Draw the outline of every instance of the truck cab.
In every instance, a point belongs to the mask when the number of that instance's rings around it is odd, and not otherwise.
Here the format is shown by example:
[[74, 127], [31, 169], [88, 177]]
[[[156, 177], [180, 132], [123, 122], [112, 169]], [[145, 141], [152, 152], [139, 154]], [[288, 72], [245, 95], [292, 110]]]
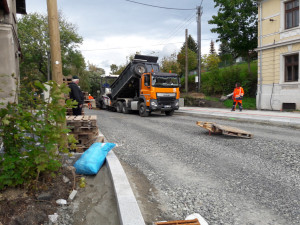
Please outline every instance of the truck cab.
[[142, 74], [141, 79], [140, 99], [141, 99], [140, 103], [139, 112], [141, 116], [147, 116], [151, 112], [156, 111], [160, 111], [165, 112], [166, 115], [173, 115], [174, 111], [179, 109], [179, 100], [180, 94], [179, 90], [180, 84], [178, 75], [173, 73], [152, 72], [150, 73], [146, 73]]

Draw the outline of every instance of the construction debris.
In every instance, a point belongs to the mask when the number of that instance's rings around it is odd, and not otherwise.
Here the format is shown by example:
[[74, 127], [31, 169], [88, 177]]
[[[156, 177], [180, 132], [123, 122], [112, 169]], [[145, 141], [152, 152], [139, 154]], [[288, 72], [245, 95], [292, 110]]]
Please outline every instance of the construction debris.
[[199, 219], [194, 219], [192, 220], [179, 220], [175, 221], [163, 222], [156, 222], [155, 225], [201, 225], [198, 220]]
[[96, 140], [99, 142], [104, 142], [104, 137], [99, 135], [99, 130], [97, 126], [97, 116], [95, 115], [88, 115], [90, 116], [84, 115], [86, 116], [68, 116], [66, 117], [67, 123], [67, 127], [71, 130], [70, 134], [73, 134], [75, 138], [78, 142], [76, 148], [76, 152], [80, 152], [81, 153], [88, 149]]
[[69, 196], [68, 199], [69, 200], [71, 200], [72, 201], [75, 197], [77, 193], [77, 190], [72, 190], [72, 191]]
[[246, 131], [233, 127], [221, 125], [219, 125], [215, 123], [209, 122], [197, 121], [196, 124], [201, 127], [205, 129], [209, 130], [209, 134], [213, 133], [214, 134], [221, 134], [229, 136], [244, 138], [253, 138], [253, 134], [250, 133]]

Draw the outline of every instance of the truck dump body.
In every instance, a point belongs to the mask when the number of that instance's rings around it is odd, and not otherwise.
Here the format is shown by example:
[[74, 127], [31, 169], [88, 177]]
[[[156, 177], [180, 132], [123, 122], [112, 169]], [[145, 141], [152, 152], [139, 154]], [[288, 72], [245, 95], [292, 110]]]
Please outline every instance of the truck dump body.
[[134, 60], [127, 65], [126, 67], [115, 81], [111, 86], [111, 96], [114, 101], [118, 98], [132, 98], [139, 97], [139, 86], [140, 84], [139, 79], [142, 73], [152, 72], [158, 72], [159, 70], [159, 66], [157, 62], [158, 58], [158, 57], [139, 55], [135, 55]]

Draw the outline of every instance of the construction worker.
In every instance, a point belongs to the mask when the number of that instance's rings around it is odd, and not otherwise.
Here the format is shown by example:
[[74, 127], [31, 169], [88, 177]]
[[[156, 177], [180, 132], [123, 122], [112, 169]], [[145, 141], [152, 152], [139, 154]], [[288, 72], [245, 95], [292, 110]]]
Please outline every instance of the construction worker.
[[69, 88], [71, 89], [69, 96], [70, 94], [70, 99], [78, 101], [76, 102], [78, 103], [76, 108], [73, 108], [73, 115], [82, 115], [82, 109], [84, 101], [84, 96], [78, 85], [79, 81], [79, 77], [77, 76], [73, 76], [72, 79], [72, 83], [69, 84]]
[[235, 88], [233, 94], [233, 106], [231, 111], [235, 111], [237, 103], [239, 106], [239, 110], [242, 111], [242, 99], [244, 95], [244, 91], [242, 87], [241, 87], [239, 83], [236, 83]]
[[92, 108], [91, 100], [94, 99], [92, 95], [91, 97], [91, 94], [89, 94], [88, 99], [90, 100], [88, 104], [89, 109], [93, 109]]

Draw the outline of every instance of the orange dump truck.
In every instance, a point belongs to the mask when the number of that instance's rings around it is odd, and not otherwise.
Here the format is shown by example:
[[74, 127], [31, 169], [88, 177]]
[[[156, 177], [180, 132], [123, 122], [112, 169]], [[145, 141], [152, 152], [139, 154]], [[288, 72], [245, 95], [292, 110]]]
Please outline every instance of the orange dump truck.
[[127, 66], [111, 85], [109, 88], [105, 88], [105, 93], [101, 98], [99, 103], [100, 107], [123, 113], [128, 113], [135, 110], [139, 110], [139, 115], [144, 117], [155, 111], [160, 111], [170, 116], [173, 115], [174, 111], [179, 109], [179, 100], [180, 94], [179, 90], [180, 84], [180, 80], [178, 75], [174, 73], [163, 73], [159, 71], [159, 64], [157, 63], [158, 57], [141, 55], [135, 55], [134, 59]]

